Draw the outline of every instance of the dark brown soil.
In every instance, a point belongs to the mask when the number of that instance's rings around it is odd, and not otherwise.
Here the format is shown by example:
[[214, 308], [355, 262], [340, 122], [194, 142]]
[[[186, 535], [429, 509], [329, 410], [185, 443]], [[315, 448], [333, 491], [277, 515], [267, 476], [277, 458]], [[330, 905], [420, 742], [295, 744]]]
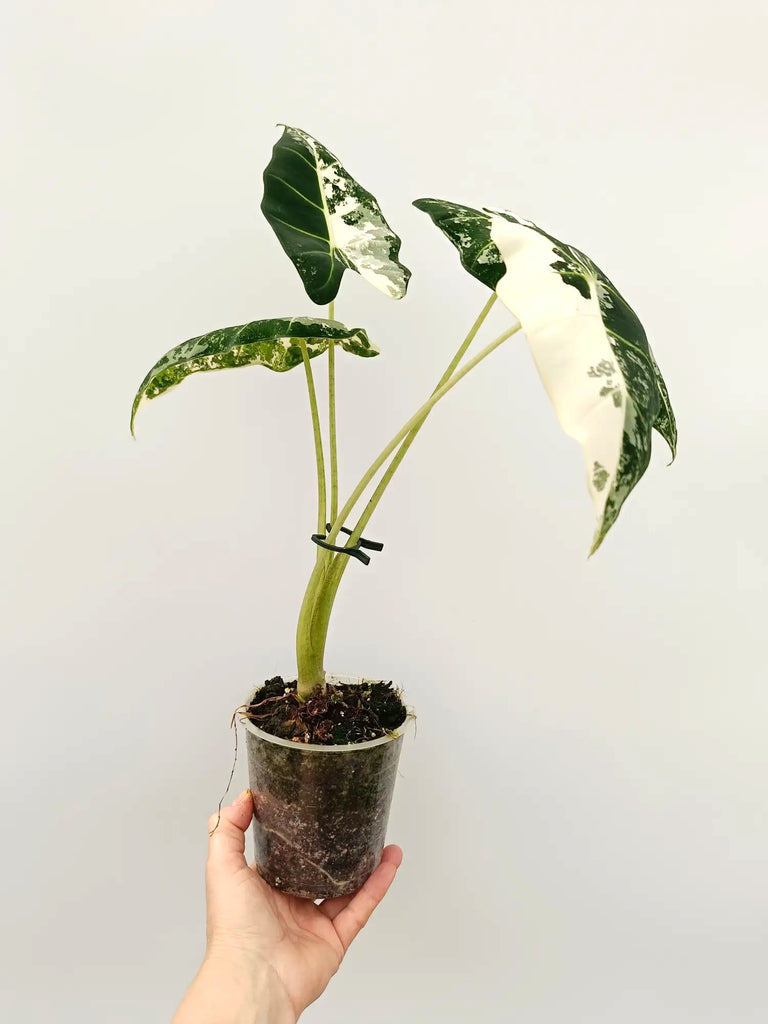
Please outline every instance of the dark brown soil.
[[406, 720], [407, 713], [399, 691], [391, 681], [372, 681], [362, 684], [328, 683], [324, 693], [319, 686], [305, 703], [299, 700], [296, 690], [296, 681], [287, 683], [278, 675], [268, 681], [256, 692], [245, 716], [264, 731], [276, 736], [298, 742], [332, 745], [364, 742], [384, 736], [396, 729]]

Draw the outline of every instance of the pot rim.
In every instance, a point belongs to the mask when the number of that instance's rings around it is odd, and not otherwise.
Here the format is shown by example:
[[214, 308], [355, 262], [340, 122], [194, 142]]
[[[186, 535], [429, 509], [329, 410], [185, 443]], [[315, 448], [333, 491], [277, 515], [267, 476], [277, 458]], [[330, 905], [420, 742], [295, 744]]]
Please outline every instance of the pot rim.
[[[244, 728], [249, 732], [263, 740], [295, 750], [311, 752], [340, 753], [358, 750], [365, 750], [398, 740], [403, 736], [411, 717], [408, 713], [405, 721], [389, 734], [372, 740], [356, 743], [331, 745], [297, 742], [273, 735], [261, 729], [242, 715], [239, 719]], [[355, 684], [381, 681], [370, 677], [345, 675], [326, 671], [325, 676], [326, 682], [337, 682]], [[248, 707], [254, 695], [263, 683], [249, 691], [249, 695], [244, 703]]]

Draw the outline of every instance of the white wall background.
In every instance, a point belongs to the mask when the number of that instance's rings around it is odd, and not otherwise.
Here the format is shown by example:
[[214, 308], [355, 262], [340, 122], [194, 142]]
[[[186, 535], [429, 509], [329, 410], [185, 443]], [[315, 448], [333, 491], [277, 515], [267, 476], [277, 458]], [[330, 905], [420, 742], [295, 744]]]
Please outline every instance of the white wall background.
[[307, 1021], [669, 1024], [762, 1022], [768, 1013], [766, 550], [765, 113], [765, 9], [746, 0], [711, 6], [687, 0], [490, 2], [289, 3], [40, 0], [3, 14], [4, 84], [1, 432], [3, 810], [0, 1011], [13, 1024], [167, 1022], [202, 953], [204, 825], [226, 781], [233, 749], [228, 717], [251, 685], [293, 664], [294, 618], [314, 553], [313, 459], [303, 377], [252, 371], [198, 377], [142, 412], [136, 443], [128, 435], [129, 401], [146, 370], [170, 345], [214, 327], [313, 309], [257, 206], [278, 120], [302, 126], [325, 141], [379, 198], [415, 274], [406, 302], [393, 304], [348, 273], [337, 315], [367, 327], [384, 352], [376, 363], [344, 359], [339, 387], [343, 483], [347, 488], [430, 389], [487, 295], [459, 266], [453, 249], [409, 202], [422, 194], [511, 207], [592, 253], [642, 315], [668, 383], [682, 431], [679, 461], [669, 470], [660, 439], [651, 468], [597, 558], [585, 560], [593, 523], [578, 448], [561, 435], [522, 339], [507, 345], [461, 385], [428, 424], [368, 531], [387, 545], [370, 569], [350, 567], [333, 622], [328, 669], [396, 678], [419, 713], [418, 733], [405, 752], [389, 837], [405, 848], [405, 865], [392, 893]]

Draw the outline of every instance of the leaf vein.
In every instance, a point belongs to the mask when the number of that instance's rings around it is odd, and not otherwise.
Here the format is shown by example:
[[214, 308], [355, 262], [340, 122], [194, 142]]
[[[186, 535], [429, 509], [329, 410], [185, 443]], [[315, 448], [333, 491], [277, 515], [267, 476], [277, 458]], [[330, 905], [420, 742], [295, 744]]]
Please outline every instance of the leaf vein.
[[293, 230], [306, 236], [314, 238], [328, 245], [330, 251], [330, 242], [326, 239], [313, 233], [300, 228], [278, 217], [273, 214], [271, 218], [280, 223]]
[[310, 205], [321, 212], [325, 213], [324, 207], [314, 202], [307, 196], [293, 186], [286, 180], [272, 172], [268, 172], [268, 176], [282, 183], [298, 196], [304, 200]]
[[290, 146], [284, 144], [282, 147], [285, 151], [289, 152], [297, 156], [304, 162], [312, 169], [316, 171], [316, 166], [309, 160], [304, 155], [301, 151], [297, 150]]

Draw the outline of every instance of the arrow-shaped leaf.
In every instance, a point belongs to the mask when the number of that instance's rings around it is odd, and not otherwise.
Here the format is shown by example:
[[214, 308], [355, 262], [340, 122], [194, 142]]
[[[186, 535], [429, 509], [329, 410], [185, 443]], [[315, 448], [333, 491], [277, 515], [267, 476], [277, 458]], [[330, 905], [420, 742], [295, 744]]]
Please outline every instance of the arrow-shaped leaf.
[[665, 385], [639, 319], [609, 279], [586, 254], [505, 210], [479, 210], [433, 199], [421, 199], [413, 204], [427, 213], [456, 247], [463, 265], [475, 277], [495, 292], [522, 325], [541, 377], [565, 433], [577, 440], [583, 448], [589, 489], [598, 519], [592, 550], [596, 550], [615, 521], [626, 498], [645, 472], [650, 459], [652, 428], [666, 439], [674, 459], [677, 439], [676, 424]]
[[351, 177], [333, 154], [316, 139], [297, 128], [285, 126], [283, 134], [274, 146], [272, 158], [264, 172], [264, 195], [261, 208], [287, 254], [298, 270], [310, 299], [319, 304], [329, 303], [337, 295], [345, 268], [352, 269], [389, 297], [400, 300], [406, 292], [411, 272], [397, 260], [402, 241], [389, 227], [375, 198]]
[[369, 357], [379, 355], [378, 349], [372, 345], [364, 329], [351, 329], [336, 321], [301, 317], [262, 320], [214, 331], [187, 341], [171, 349], [154, 365], [144, 379], [134, 399], [131, 416], [131, 433], [142, 400], [155, 398], [177, 385], [190, 374], [243, 366], [261, 365], [277, 372], [284, 372], [302, 363], [301, 342], [305, 343], [309, 359], [319, 355], [327, 349], [330, 341], [337, 341], [343, 349], [355, 355]]

